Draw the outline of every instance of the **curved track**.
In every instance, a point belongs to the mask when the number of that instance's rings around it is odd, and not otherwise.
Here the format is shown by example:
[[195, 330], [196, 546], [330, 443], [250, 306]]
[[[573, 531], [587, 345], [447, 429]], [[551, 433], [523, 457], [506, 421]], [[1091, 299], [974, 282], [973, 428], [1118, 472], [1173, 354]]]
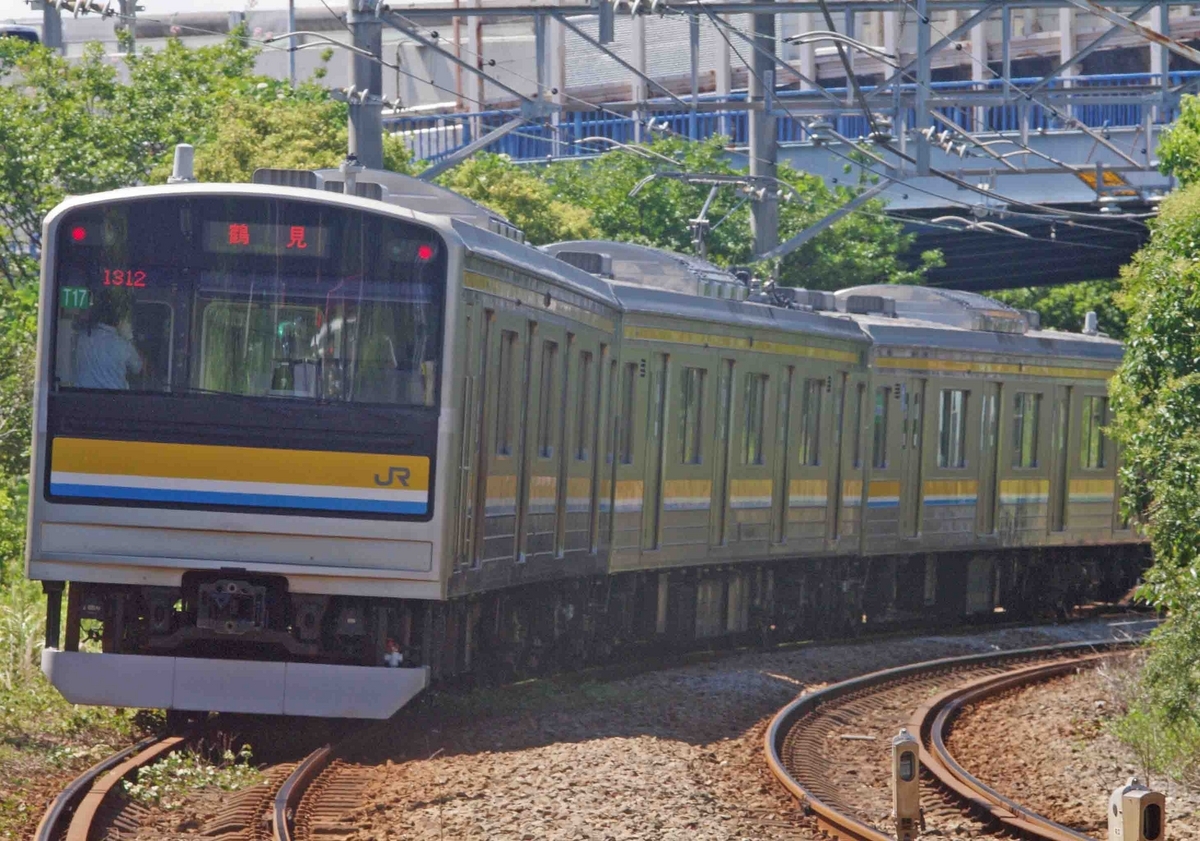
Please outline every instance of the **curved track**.
[[1087, 837], [1021, 807], [984, 784], [960, 766], [946, 748], [945, 736], [959, 711], [981, 698], [1023, 684], [1048, 679], [1092, 663], [1105, 655], [1097, 652], [1129, 643], [1071, 644], [939, 660], [869, 674], [801, 696], [777, 714], [764, 737], [767, 760], [773, 773], [816, 819], [819, 827], [833, 837], [849, 841], [894, 841], [891, 824], [879, 807], [884, 800], [890, 805], [890, 779], [880, 770], [888, 742], [863, 731], [880, 730], [889, 738], [904, 724], [922, 740], [921, 762], [937, 784], [932, 798], [922, 798], [926, 815], [934, 826], [963, 821], [964, 805], [975, 818], [980, 834], [1015, 835], [1049, 841], [1092, 841]]
[[[265, 782], [230, 796], [204, 828], [204, 835], [224, 841], [289, 841], [321, 835], [336, 835], [352, 827], [342, 821], [344, 815], [358, 805], [363, 787], [363, 771], [339, 757], [378, 731], [382, 724], [358, 729], [334, 744], [317, 748], [298, 763], [278, 764], [267, 771]], [[81, 774], [58, 795], [43, 816], [34, 837], [38, 841], [95, 841], [114, 829], [119, 831], [136, 829], [139, 807], [125, 798], [120, 783], [167, 754], [188, 744], [191, 738], [177, 735], [161, 738], [149, 737], [116, 753]]]

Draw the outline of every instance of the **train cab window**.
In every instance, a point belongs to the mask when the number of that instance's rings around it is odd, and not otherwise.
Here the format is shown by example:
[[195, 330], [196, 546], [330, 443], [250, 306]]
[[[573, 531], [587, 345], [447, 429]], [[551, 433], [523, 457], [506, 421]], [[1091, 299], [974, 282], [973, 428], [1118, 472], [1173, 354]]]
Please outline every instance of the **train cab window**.
[[747, 374], [745, 394], [745, 410], [743, 430], [743, 463], [750, 465], [764, 465], [763, 436], [768, 378], [766, 374]]
[[513, 398], [516, 386], [516, 353], [518, 334], [512, 331], [502, 331], [500, 341], [498, 390], [497, 405], [496, 454], [507, 456], [513, 453], [512, 416], [514, 408]]
[[880, 386], [875, 389], [874, 401], [872, 437], [872, 466], [876, 469], [884, 469], [888, 466], [887, 449], [887, 434], [889, 398], [891, 394], [890, 386]]
[[412, 224], [364, 212], [290, 200], [188, 196], [115, 202], [72, 210], [61, 225], [53, 281], [56, 286], [55, 389], [168, 392], [207, 400], [215, 396], [328, 403], [360, 403], [433, 408], [437, 403], [447, 253], [433, 233]]
[[801, 412], [801, 420], [799, 450], [799, 460], [801, 465], [810, 466], [818, 466], [820, 461], [820, 421], [822, 396], [826, 383], [821, 379], [806, 379], [805, 384]]
[[636, 394], [635, 389], [639, 368], [638, 363], [629, 363], [624, 366], [621, 391], [621, 409], [618, 448], [620, 463], [628, 465], [633, 463], [635, 421], [634, 417], [635, 399]]
[[557, 389], [557, 359], [558, 343], [546, 340], [543, 344], [541, 363], [540, 390], [538, 412], [538, 455], [542, 458], [551, 458], [554, 454], [554, 422], [559, 415], [554, 411]]
[[702, 464], [702, 414], [706, 369], [685, 366], [682, 377], [681, 460], [683, 464]]
[[941, 393], [939, 416], [939, 435], [938, 468], [962, 468], [966, 466], [965, 447], [968, 391], [955, 389], [943, 389]]
[[1038, 466], [1038, 431], [1041, 397], [1040, 393], [1021, 393], [1014, 395], [1013, 434], [1013, 468], [1033, 468]]
[[1081, 464], [1084, 469], [1100, 469], [1106, 467], [1105, 452], [1105, 437], [1103, 428], [1107, 421], [1107, 398], [1096, 396], [1084, 397], [1081, 438]]
[[589, 439], [587, 434], [590, 428], [591, 418], [591, 408], [590, 403], [592, 375], [592, 364], [593, 356], [590, 352], [582, 351], [579, 356], [578, 399], [577, 405], [575, 457], [577, 461], [586, 462], [589, 457], [588, 443]]

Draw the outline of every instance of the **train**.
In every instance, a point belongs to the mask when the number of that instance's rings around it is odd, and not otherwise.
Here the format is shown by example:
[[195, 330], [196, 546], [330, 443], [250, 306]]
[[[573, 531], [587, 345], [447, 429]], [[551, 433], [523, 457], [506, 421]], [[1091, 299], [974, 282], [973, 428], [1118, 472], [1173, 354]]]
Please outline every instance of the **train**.
[[1126, 592], [1146, 562], [1145, 540], [1119, 509], [1118, 451], [1108, 435], [1107, 383], [1122, 359], [1122, 345], [1091, 327], [1080, 334], [1039, 329], [1036, 317], [976, 294], [915, 286], [873, 285], [830, 293], [758, 285], [697, 258], [628, 243], [584, 240], [534, 248], [501, 216], [440, 186], [350, 163], [334, 170], [258, 170], [251, 184], [199, 184], [186, 173], [168, 183], [68, 198], [44, 220], [26, 571], [48, 595], [43, 673], [73, 703], [194, 711], [386, 718], [434, 682], [511, 679], [667, 647], [759, 643], [940, 618], [1034, 614]]

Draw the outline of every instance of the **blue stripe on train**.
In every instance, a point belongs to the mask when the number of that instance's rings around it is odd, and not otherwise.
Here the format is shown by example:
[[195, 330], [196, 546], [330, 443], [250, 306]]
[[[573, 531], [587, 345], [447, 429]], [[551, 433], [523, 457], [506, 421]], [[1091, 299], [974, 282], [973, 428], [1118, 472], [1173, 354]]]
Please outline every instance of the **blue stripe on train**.
[[306, 497], [272, 494], [259, 494], [120, 487], [50, 482], [51, 495], [102, 499], [239, 506], [403, 514], [423, 514], [427, 512], [427, 502], [383, 501], [346, 498]]

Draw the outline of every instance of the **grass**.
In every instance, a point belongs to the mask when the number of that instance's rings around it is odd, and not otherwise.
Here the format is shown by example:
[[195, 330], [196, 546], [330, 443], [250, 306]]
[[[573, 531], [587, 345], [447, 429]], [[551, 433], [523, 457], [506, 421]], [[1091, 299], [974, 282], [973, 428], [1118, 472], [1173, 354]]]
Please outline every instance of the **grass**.
[[1099, 672], [1109, 687], [1109, 693], [1113, 701], [1112, 717], [1108, 725], [1110, 732], [1134, 752], [1141, 767], [1141, 781], [1150, 786], [1155, 776], [1169, 778], [1192, 789], [1200, 788], [1200, 722], [1188, 717], [1169, 717], [1159, 705], [1155, 704], [1144, 677], [1146, 658], [1144, 651], [1135, 656], [1115, 658], [1099, 667]]

